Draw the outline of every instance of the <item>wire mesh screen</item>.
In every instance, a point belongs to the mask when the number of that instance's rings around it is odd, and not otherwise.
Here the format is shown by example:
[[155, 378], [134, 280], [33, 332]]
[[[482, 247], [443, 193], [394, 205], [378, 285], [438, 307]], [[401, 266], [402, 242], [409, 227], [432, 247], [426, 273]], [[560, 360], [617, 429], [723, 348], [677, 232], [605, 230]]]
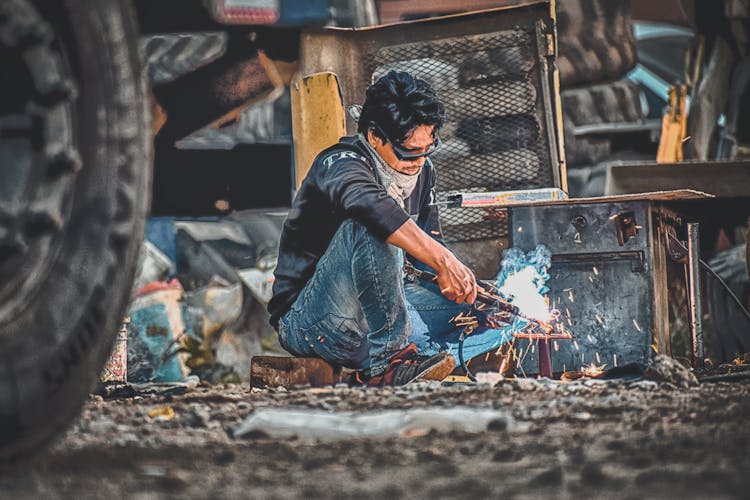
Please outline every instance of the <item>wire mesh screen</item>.
[[[484, 34], [477, 34], [380, 47], [365, 68], [369, 80], [374, 81], [391, 69], [407, 71], [429, 82], [438, 93], [446, 108], [446, 123], [441, 132], [443, 146], [433, 157], [438, 173], [438, 199], [442, 202], [450, 191], [493, 191], [549, 187], [554, 185], [550, 155], [550, 146], [545, 124], [542, 88], [542, 73], [539, 69], [536, 26], [532, 25]], [[440, 213], [446, 241], [464, 241], [506, 236], [507, 232], [506, 222], [481, 209], [457, 208], [443, 208]]]

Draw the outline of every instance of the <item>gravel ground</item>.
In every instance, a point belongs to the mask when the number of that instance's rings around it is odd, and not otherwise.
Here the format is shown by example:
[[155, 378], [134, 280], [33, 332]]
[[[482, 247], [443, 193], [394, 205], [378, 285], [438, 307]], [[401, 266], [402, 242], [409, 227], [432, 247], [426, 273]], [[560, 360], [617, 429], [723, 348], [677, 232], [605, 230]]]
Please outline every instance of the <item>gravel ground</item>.
[[[71, 430], [33, 464], [0, 477], [0, 498], [268, 498], [333, 497], [382, 498], [386, 497], [511, 498], [748, 498], [750, 494], [750, 424], [750, 380], [703, 383], [688, 388], [649, 380], [580, 380], [566, 383], [548, 380], [510, 379], [497, 384], [449, 385], [423, 382], [400, 388], [369, 389], [343, 387], [293, 390], [251, 389], [247, 384], [196, 387], [180, 395], [152, 395], [107, 399], [92, 395]], [[258, 430], [243, 438], [232, 437], [232, 432], [247, 416], [269, 407], [365, 413], [380, 409], [430, 408], [447, 410], [457, 406], [503, 411], [508, 418], [491, 422], [483, 432], [411, 432], [409, 437], [350, 438], [332, 441], [272, 437]]]

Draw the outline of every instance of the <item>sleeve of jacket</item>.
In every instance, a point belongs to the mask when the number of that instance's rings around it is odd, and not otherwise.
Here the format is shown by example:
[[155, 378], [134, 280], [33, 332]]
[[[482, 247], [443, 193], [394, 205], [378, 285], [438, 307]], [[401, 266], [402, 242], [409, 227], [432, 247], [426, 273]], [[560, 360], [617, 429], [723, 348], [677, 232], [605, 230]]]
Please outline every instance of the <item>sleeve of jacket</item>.
[[420, 200], [420, 209], [418, 219], [418, 224], [420, 228], [444, 246], [446, 246], [440, 221], [435, 189], [436, 181], [436, 173], [433, 165], [429, 163], [429, 178], [427, 184], [427, 188]]
[[384, 240], [400, 227], [409, 219], [408, 215], [385, 190], [377, 181], [374, 173], [364, 161], [356, 158], [344, 158], [334, 162], [329, 166], [324, 165], [321, 177], [321, 189], [331, 202], [335, 210], [342, 212], [345, 216], [361, 223], [377, 237]]

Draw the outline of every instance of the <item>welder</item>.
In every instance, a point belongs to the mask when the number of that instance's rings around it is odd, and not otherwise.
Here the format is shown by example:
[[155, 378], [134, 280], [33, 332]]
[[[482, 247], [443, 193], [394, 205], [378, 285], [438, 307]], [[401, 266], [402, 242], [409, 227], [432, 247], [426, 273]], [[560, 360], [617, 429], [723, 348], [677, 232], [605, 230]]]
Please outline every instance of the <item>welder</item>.
[[[459, 334], [449, 318], [472, 307], [478, 291], [475, 275], [444, 245], [435, 194], [436, 171], [428, 157], [440, 147], [439, 131], [444, 121], [444, 106], [428, 83], [405, 72], [390, 71], [368, 88], [359, 118], [357, 135], [344, 137], [316, 157], [297, 193], [282, 231], [272, 299], [268, 308], [282, 346], [296, 356], [323, 358], [332, 364], [353, 369], [355, 382], [371, 385], [402, 385], [421, 378], [442, 379], [454, 369], [456, 361], [448, 351], [456, 342]], [[404, 281], [403, 265], [405, 257], [437, 274], [436, 285]], [[477, 334], [474, 344], [485, 351], [499, 342], [498, 336]]]

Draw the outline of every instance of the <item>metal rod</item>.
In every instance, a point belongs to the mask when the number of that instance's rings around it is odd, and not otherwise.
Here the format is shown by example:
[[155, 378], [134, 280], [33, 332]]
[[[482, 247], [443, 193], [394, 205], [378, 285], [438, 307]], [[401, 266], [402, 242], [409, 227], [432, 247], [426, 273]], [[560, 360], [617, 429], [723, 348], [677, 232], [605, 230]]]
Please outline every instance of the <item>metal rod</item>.
[[540, 339], [538, 343], [539, 371], [539, 375], [543, 377], [552, 378], [551, 354], [549, 347], [549, 341], [546, 339]]
[[[742, 302], [718, 273], [711, 268], [703, 259], [700, 259], [700, 264], [711, 276], [715, 278], [738, 307], [739, 311], [750, 321], [750, 314]], [[681, 247], [687, 253], [687, 248], [682, 242], [671, 235], [667, 235], [672, 239], [672, 241]], [[687, 279], [687, 267], [686, 269], [686, 281]]]
[[693, 367], [697, 369], [703, 368], [704, 360], [703, 328], [702, 321], [700, 270], [699, 243], [698, 244], [699, 230], [699, 223], [687, 223], [688, 241], [689, 290], [690, 306], [690, 314], [692, 338], [693, 358]]

